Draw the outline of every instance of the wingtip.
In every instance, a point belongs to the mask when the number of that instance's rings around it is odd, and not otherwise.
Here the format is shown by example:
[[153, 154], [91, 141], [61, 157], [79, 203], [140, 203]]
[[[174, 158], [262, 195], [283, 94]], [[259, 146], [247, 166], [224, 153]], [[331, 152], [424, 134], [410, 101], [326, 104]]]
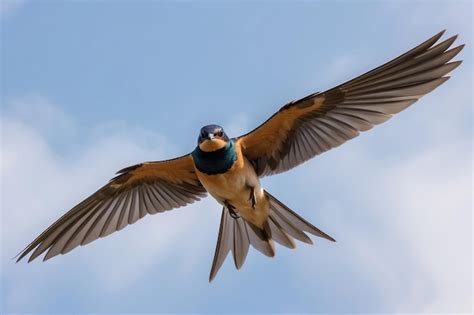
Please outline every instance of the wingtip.
[[457, 34], [452, 36], [447, 39], [446, 39], [438, 44], [437, 46], [443, 45], [443, 44], [447, 46], [448, 47], [449, 47], [455, 42], [458, 37], [458, 35]]
[[336, 242], [336, 239], [335, 239], [331, 236], [323, 232], [324, 234], [323, 238], [324, 238], [330, 241], [335, 242]]
[[18, 258], [21, 254], [23, 252], [21, 252], [17, 254], [13, 257], [10, 259], [15, 260], [15, 258], [17, 263], [19, 260], [19, 258]]
[[462, 64], [463, 60], [459, 60], [451, 62], [450, 62], [447, 64], [452, 66], [452, 69], [449, 71], [452, 71], [458, 67]]
[[45, 262], [51, 258], [55, 256], [53, 256], [49, 255], [49, 250], [48, 253], [44, 256], [42, 261]]
[[451, 59], [455, 57], [462, 51], [465, 46], [465, 44], [460, 44], [462, 45], [457, 46], [446, 51], [445, 52], [444, 54], [449, 54]]
[[334, 242], [336, 242], [336, 240], [332, 237], [326, 233], [316, 228], [316, 231], [310, 232], [314, 235], [321, 238]]
[[326, 240], [333, 242], [337, 242], [334, 238], [326, 234], [324, 235], [315, 235]]
[[26, 255], [27, 253], [24, 252], [26, 251], [22, 251], [16, 255], [11, 259], [16, 260], [15, 263], [17, 263], [21, 261]]
[[209, 281], [210, 284], [214, 279], [215, 277], [215, 275], [210, 274], [209, 277], [208, 281]]
[[458, 49], [458, 52], [462, 51], [464, 48], [466, 44], [464, 44], [464, 43], [456, 47], [451, 49], [452, 50], [456, 49], [457, 51]]
[[210, 271], [208, 280], [210, 284], [213, 280], [214, 280], [217, 274], [217, 272], [214, 267], [215, 266], [212, 266], [211, 271]]
[[427, 40], [427, 42], [432, 41], [433, 41], [433, 43], [437, 42], [444, 34], [446, 31], [446, 29], [443, 29], [443, 30], [439, 32]]

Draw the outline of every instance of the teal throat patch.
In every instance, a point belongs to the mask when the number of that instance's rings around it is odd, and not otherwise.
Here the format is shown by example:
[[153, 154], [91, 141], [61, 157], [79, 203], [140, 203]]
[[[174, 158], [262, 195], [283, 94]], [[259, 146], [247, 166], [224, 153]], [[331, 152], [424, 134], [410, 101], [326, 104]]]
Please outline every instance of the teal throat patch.
[[210, 175], [220, 174], [224, 173], [232, 167], [234, 163], [237, 159], [237, 155], [235, 149], [235, 144], [232, 138], [224, 147], [216, 151], [208, 152], [203, 151], [197, 146], [195, 150], [192, 152], [192, 156], [197, 169], [201, 172]]

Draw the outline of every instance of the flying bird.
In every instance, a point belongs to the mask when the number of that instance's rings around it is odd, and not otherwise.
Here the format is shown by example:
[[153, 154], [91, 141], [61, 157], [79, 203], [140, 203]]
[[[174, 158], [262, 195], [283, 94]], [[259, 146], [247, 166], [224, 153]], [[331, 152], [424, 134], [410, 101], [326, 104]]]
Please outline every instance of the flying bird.
[[285, 105], [266, 121], [249, 133], [231, 139], [220, 125], [207, 125], [200, 130], [196, 148], [190, 153], [170, 160], [145, 162], [122, 169], [104, 186], [62, 216], [41, 234], [18, 255], [17, 262], [29, 254], [29, 262], [46, 252], [44, 260], [67, 253], [79, 245], [84, 245], [122, 229], [149, 214], [154, 214], [181, 207], [199, 200], [209, 194], [223, 206], [216, 248], [209, 278], [212, 282], [230, 250], [237, 270], [241, 268], [246, 258], [250, 245], [265, 255], [271, 257], [275, 255], [275, 242], [289, 248], [295, 248], [295, 239], [311, 245], [311, 241], [306, 232], [333, 242], [333, 238], [304, 219], [261, 187], [259, 178], [287, 171], [312, 158], [353, 138], [390, 118], [395, 114], [405, 109], [449, 79], [445, 75], [460, 65], [461, 61], [449, 62], [463, 49], [464, 44], [450, 49], [457, 35], [438, 43], [444, 30], [416, 47], [387, 63], [347, 82], [323, 92], [314, 93]]

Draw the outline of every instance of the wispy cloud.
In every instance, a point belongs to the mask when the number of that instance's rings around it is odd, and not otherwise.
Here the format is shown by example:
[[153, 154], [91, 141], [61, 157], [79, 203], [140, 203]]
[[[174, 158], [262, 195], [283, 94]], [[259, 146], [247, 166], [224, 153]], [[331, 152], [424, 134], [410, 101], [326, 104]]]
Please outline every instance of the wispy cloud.
[[[321, 270], [314, 267], [314, 261], [327, 261], [321, 255], [331, 255], [333, 259], [327, 271], [340, 273], [338, 278], [357, 278], [359, 285], [364, 282], [378, 296], [380, 306], [360, 305], [360, 312], [376, 311], [381, 309], [391, 312], [446, 312], [468, 312], [472, 303], [471, 281], [472, 277], [472, 209], [472, 142], [469, 123], [460, 123], [470, 110], [470, 102], [466, 94], [472, 79], [468, 72], [455, 73], [456, 80], [447, 84], [409, 109], [402, 124], [402, 117], [394, 117], [393, 121], [372, 131], [372, 135], [364, 134], [342, 147], [328, 153], [302, 167], [295, 176], [298, 186], [315, 187], [318, 210], [311, 221], [336, 230], [337, 250], [322, 249], [311, 253], [308, 260], [296, 275], [309, 287], [319, 279]], [[349, 312], [354, 310], [338, 283], [330, 284], [328, 290], [340, 290], [341, 304], [327, 311]], [[372, 144], [386, 141], [391, 138], [402, 138], [395, 145], [401, 149], [389, 156], [379, 145], [379, 150], [374, 150]], [[315, 204], [302, 202], [302, 208], [313, 208]], [[418, 143], [416, 148], [408, 147], [408, 137], [411, 143]], [[340, 198], [334, 199], [334, 190], [342, 194]], [[361, 298], [369, 293], [364, 292]]]
[[[321, 205], [312, 221], [334, 230], [338, 241], [336, 250], [325, 250], [332, 258], [333, 267], [348, 278], [365, 274], [367, 278], [358, 283], [370, 282], [382, 294], [380, 303], [385, 311], [400, 312], [464, 312], [468, 310], [472, 301], [471, 288], [471, 218], [470, 201], [472, 190], [469, 173], [466, 169], [470, 162], [470, 157], [466, 151], [467, 141], [457, 141], [447, 146], [426, 149], [412, 157], [402, 156], [399, 160], [386, 164], [366, 150], [344, 150], [345, 157], [336, 154], [329, 162], [305, 171], [325, 178], [334, 178], [334, 184], [345, 197], [338, 199], [319, 198]], [[309, 287], [322, 270], [314, 268], [313, 262], [321, 260], [319, 249], [312, 253], [300, 276]], [[321, 195], [322, 181], [307, 179]], [[457, 156], [461, 151], [464, 157]], [[365, 311], [370, 311], [366, 305]], [[333, 185], [330, 190], [337, 188]]]
[[[14, 264], [11, 258], [44, 229], [61, 215], [112, 177], [115, 171], [129, 164], [147, 160], [171, 157], [176, 149], [162, 137], [121, 124], [110, 123], [97, 127], [92, 133], [102, 135], [86, 145], [80, 153], [74, 156], [62, 155], [46, 139], [52, 125], [56, 133], [75, 125], [74, 121], [45, 98], [35, 97], [12, 101], [9, 105], [5, 115], [1, 118], [2, 132], [1, 164], [2, 200], [2, 280], [11, 288], [2, 294], [2, 307], [7, 310], [36, 310], [50, 301], [34, 299], [34, 289], [52, 280], [44, 277], [44, 270], [55, 269], [54, 273], [67, 278], [71, 269], [95, 273], [95, 286], [114, 294], [125, 292], [134, 282], [146, 277], [147, 271], [161, 265], [163, 257], [174, 257], [181, 251], [174, 246], [183, 246], [188, 236], [212, 228], [202, 218], [217, 213], [209, 211], [217, 207], [210, 199], [172, 212], [146, 217], [130, 227], [103, 240], [99, 240], [84, 248], [80, 247], [64, 257], [57, 257], [45, 264], [38, 261], [32, 264]], [[154, 141], [153, 145], [145, 145], [144, 139]], [[193, 251], [198, 258], [199, 246], [195, 246]], [[192, 269], [183, 265], [182, 271]], [[26, 297], [29, 301], [28, 305], [24, 303]]]

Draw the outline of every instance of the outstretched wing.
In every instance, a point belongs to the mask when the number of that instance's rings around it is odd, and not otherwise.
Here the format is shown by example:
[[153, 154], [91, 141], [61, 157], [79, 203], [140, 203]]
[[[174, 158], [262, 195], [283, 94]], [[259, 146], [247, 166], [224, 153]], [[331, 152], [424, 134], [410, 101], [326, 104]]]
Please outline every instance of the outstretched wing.
[[367, 130], [387, 120], [393, 115], [413, 104], [420, 98], [448, 80], [446, 74], [457, 67], [462, 61], [448, 62], [462, 50], [464, 44], [448, 50], [458, 36], [452, 37], [440, 43], [436, 44], [444, 32], [443, 31], [399, 57], [379, 67], [341, 85], [321, 93], [315, 93], [284, 106], [264, 123], [249, 133], [238, 138], [244, 154], [253, 164], [260, 176], [276, 174], [286, 171], [306, 161], [319, 154], [337, 146]]
[[195, 174], [192, 159], [189, 154], [175, 159], [163, 161], [142, 163], [120, 170], [117, 176], [99, 190], [67, 212], [40, 235], [19, 254], [18, 261], [33, 251], [28, 261], [31, 261], [48, 250], [44, 258], [46, 260], [59, 254], [65, 254], [79, 245], [85, 245], [99, 238], [120, 230], [142, 218], [147, 214], [153, 214], [184, 206], [206, 196], [206, 191], [200, 183]]

